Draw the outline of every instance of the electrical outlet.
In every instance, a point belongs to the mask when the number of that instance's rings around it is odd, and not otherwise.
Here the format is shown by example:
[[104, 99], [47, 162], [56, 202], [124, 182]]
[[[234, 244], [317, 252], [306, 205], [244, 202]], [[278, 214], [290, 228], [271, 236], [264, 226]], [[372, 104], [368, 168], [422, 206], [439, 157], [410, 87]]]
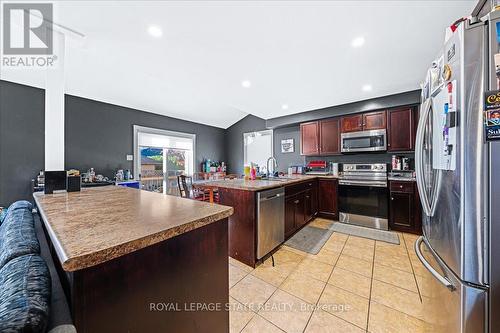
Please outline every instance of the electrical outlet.
[[127, 155], [126, 157], [127, 161], [133, 161], [133, 155]]

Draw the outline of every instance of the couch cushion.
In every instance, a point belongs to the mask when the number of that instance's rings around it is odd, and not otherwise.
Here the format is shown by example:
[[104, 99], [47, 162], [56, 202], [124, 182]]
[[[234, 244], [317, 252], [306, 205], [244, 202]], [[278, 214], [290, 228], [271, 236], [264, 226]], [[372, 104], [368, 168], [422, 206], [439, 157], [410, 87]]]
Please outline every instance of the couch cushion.
[[26, 255], [13, 259], [0, 269], [0, 332], [45, 332], [49, 313], [51, 285], [50, 276], [47, 266], [41, 257], [37, 255]]
[[7, 212], [8, 208], [4, 208], [0, 213], [0, 225], [2, 224], [7, 214]]
[[9, 210], [23, 209], [27, 209], [32, 210], [33, 206], [29, 201], [24, 200], [20, 200], [13, 203], [9, 206]]
[[36, 254], [40, 253], [40, 246], [35, 232], [33, 215], [30, 209], [24, 208], [17, 208], [12, 211], [9, 207], [9, 211], [4, 221], [0, 226], [0, 268], [4, 266], [9, 260], [27, 254]]
[[21, 200], [15, 202], [8, 207], [4, 208], [0, 213], [0, 225], [1, 225], [7, 216], [8, 212], [11, 211], [11, 212], [16, 210], [17, 209], [27, 209], [31, 211], [32, 211], [33, 207], [31, 203], [25, 200]]

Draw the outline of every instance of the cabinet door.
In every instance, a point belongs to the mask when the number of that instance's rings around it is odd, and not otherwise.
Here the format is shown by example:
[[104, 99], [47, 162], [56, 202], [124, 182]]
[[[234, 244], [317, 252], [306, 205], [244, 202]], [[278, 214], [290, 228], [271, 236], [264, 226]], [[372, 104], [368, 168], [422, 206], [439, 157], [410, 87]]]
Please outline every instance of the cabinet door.
[[320, 137], [319, 150], [320, 154], [326, 155], [331, 154], [336, 154], [340, 153], [340, 122], [338, 118], [334, 119], [326, 120], [319, 122], [319, 139]]
[[319, 154], [319, 127], [318, 122], [312, 122], [308, 123], [300, 124], [301, 140], [301, 155], [315, 155]]
[[313, 218], [318, 212], [318, 185], [317, 180], [314, 180], [314, 181], [310, 183], [311, 195], [311, 207]]
[[363, 117], [360, 113], [359, 115], [357, 115], [341, 117], [341, 132], [343, 133], [347, 132], [362, 131], [363, 129]]
[[404, 109], [388, 110], [388, 151], [409, 151], [414, 149], [415, 133], [414, 115], [412, 108], [408, 108]]
[[313, 217], [314, 215], [312, 205], [312, 191], [311, 189], [307, 189], [304, 194], [304, 204], [305, 218], [305, 222], [306, 222], [310, 221]]
[[295, 202], [294, 200], [295, 206], [295, 228], [297, 229], [304, 225], [306, 223], [305, 206], [305, 192], [300, 192], [296, 197]]
[[285, 238], [287, 238], [293, 234], [295, 230], [295, 209], [296, 203], [295, 205], [296, 196], [290, 196], [285, 199]]
[[414, 204], [415, 200], [413, 194], [400, 192], [391, 192], [390, 203], [390, 228], [394, 230], [401, 231], [408, 231], [413, 232], [414, 228]]
[[385, 129], [386, 127], [386, 111], [380, 111], [378, 112], [372, 112], [363, 114], [363, 130]]
[[318, 213], [322, 216], [326, 218], [331, 218], [337, 220], [338, 216], [337, 207], [338, 207], [337, 200], [337, 179], [319, 179], [318, 186]]

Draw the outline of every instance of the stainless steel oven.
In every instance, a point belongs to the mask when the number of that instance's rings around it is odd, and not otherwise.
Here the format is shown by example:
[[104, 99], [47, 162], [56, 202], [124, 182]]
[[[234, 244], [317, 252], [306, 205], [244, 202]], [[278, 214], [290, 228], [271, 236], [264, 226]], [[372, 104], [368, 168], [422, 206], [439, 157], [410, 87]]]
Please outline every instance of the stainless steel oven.
[[383, 151], [387, 150], [387, 146], [386, 129], [381, 129], [379, 130], [372, 130], [355, 132], [345, 133], [341, 133], [341, 152], [356, 152], [379, 151]]
[[388, 230], [388, 205], [389, 195], [387, 183], [387, 164], [343, 164], [343, 174], [339, 178], [338, 200], [339, 208], [339, 221], [343, 223], [359, 225], [384, 230]]

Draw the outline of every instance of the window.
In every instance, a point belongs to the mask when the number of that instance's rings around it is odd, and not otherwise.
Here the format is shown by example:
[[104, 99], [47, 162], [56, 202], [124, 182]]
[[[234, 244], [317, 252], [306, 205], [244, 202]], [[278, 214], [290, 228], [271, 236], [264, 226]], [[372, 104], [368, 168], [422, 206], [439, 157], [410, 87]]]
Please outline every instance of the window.
[[134, 125], [134, 171], [141, 181], [142, 189], [167, 194], [178, 195], [177, 178], [178, 175], [192, 175], [194, 171], [194, 158], [195, 136], [194, 134], [183, 133], [144, 127]]
[[273, 130], [266, 130], [262, 131], [244, 133], [244, 165], [249, 165], [253, 163], [257, 164], [260, 168], [260, 171], [266, 172], [266, 165], [267, 159], [273, 155]]

